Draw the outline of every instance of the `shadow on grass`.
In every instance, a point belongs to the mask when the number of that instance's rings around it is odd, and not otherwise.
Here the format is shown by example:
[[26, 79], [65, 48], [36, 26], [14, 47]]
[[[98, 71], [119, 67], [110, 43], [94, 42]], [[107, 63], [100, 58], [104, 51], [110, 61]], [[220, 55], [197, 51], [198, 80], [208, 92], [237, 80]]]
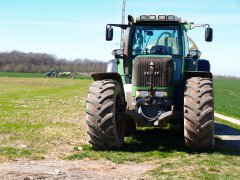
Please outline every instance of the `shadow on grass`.
[[224, 141], [219, 138], [215, 138], [215, 147], [213, 150], [203, 151], [193, 151], [186, 148], [184, 144], [183, 132], [170, 129], [162, 129], [154, 128], [152, 129], [145, 129], [136, 131], [136, 133], [127, 139], [125, 144], [121, 150], [119, 151], [136, 152], [146, 152], [158, 150], [164, 152], [174, 152], [176, 151], [181, 152], [185, 152], [190, 154], [199, 153], [217, 153], [229, 155], [240, 155], [240, 153], [236, 146], [227, 146]]
[[159, 150], [163, 152], [176, 151], [185, 151], [184, 143], [183, 138], [183, 134], [182, 132], [170, 129], [150, 128], [146, 128], [148, 129], [141, 129], [136, 131], [134, 135], [131, 136], [126, 138], [125, 143], [121, 151], [138, 152], [147, 152], [152, 151]]
[[226, 125], [215, 122], [215, 135], [219, 136], [219, 137], [224, 139], [225, 140], [221, 140], [224, 144], [226, 146], [229, 148], [235, 149], [239, 156], [240, 152], [240, 139], [239, 141], [240, 134], [240, 130], [230, 127]]
[[82, 158], [98, 159], [105, 158], [112, 161], [116, 163], [122, 163], [126, 161], [142, 162], [146, 160], [151, 160], [160, 158], [173, 157], [185, 156], [187, 154], [203, 154], [201, 153], [210, 154], [214, 154], [235, 155], [239, 155], [239, 153], [236, 149], [225, 146], [224, 142], [218, 138], [216, 138], [216, 146], [214, 150], [202, 152], [191, 151], [185, 148], [184, 143], [183, 132], [171, 129], [146, 128], [137, 130], [135, 134], [129, 137], [126, 137], [124, 146], [120, 149], [116, 150], [100, 150], [96, 151], [92, 149], [90, 145], [80, 145], [81, 150], [78, 149], [78, 147], [75, 147], [76, 152], [68, 158], [71, 159], [84, 159]]
[[76, 152], [72, 155], [67, 158], [70, 159], [82, 159], [86, 158], [95, 159], [99, 159], [104, 158], [116, 163], [122, 163], [126, 161], [141, 162], [148, 160], [152, 160], [160, 158], [172, 157], [184, 154], [184, 150], [185, 150], [182, 136], [180, 132], [167, 129], [145, 128], [137, 130], [135, 134], [129, 137], [126, 137], [124, 145], [121, 149], [97, 150], [93, 150], [90, 145], [82, 145], [79, 147], [75, 147]]
[[236, 136], [240, 136], [240, 130], [227, 126], [227, 125], [215, 122], [215, 135], [229, 135]]

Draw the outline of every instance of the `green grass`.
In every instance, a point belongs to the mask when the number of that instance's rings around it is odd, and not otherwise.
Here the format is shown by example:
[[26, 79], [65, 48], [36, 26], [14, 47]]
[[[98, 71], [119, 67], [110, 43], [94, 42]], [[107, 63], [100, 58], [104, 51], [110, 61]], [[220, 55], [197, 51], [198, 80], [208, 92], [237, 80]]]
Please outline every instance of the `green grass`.
[[214, 150], [203, 153], [199, 152], [191, 152], [184, 147], [183, 136], [182, 132], [170, 129], [154, 129], [148, 128], [146, 129], [139, 129], [135, 135], [126, 138], [124, 147], [120, 150], [98, 151], [94, 151], [88, 144], [84, 144], [74, 147], [75, 153], [68, 157], [70, 159], [82, 159], [86, 158], [95, 159], [100, 159], [104, 158], [112, 161], [116, 163], [123, 163], [127, 161], [130, 161], [138, 163], [146, 161], [154, 161], [157, 167], [149, 172], [151, 175], [158, 179], [229, 179], [237, 179], [240, 175], [238, 168], [240, 165], [239, 151], [225, 147], [223, 143], [220, 139], [216, 138], [216, 147]]
[[31, 155], [31, 151], [27, 149], [23, 149], [15, 148], [7, 146], [5, 147], [0, 147], [0, 154], [9, 158], [27, 157]]
[[12, 72], [0, 72], [0, 77], [21, 77], [36, 78], [40, 78], [44, 77], [44, 73], [26, 73]]
[[[29, 158], [55, 156], [61, 157], [71, 152], [76, 145], [87, 141], [84, 123], [85, 98], [91, 80], [54, 79], [46, 78], [14, 78], [0, 77], [0, 148], [11, 148], [20, 151], [17, 156], [21, 156], [21, 151], [25, 152], [25, 150], [30, 153], [22, 156], [24, 157], [28, 156]], [[11, 151], [6, 151], [0, 150], [0, 160], [8, 159], [12, 159]]]
[[239, 109], [240, 105], [240, 80], [238, 79], [215, 79], [214, 81], [215, 101], [215, 111], [222, 114], [240, 119], [240, 113]]
[[116, 163], [122, 163], [129, 161], [138, 163], [146, 161], [152, 161], [156, 163], [156, 168], [149, 172], [153, 177], [161, 179], [236, 179], [240, 176], [238, 169], [240, 166], [240, 157], [235, 149], [226, 148], [220, 139], [216, 139], [216, 150], [205, 153], [201, 153], [191, 152], [185, 149], [183, 141], [183, 136], [182, 132], [170, 128], [162, 129], [143, 128], [138, 130], [135, 135], [126, 138], [124, 147], [120, 150], [98, 151], [94, 151], [87, 142], [85, 122], [85, 99], [88, 88], [92, 80], [37, 78], [14, 78], [0, 77], [0, 161], [8, 160], [18, 158], [40, 159], [47, 158], [73, 159], [71, 160], [88, 158], [93, 159], [107, 159]]
[[[144, 128], [138, 130], [134, 136], [128, 137], [125, 139], [125, 143], [124, 147], [120, 150], [100, 151], [95, 151], [88, 145], [84, 144], [82, 145], [83, 151], [79, 153], [78, 152], [79, 147], [75, 147], [76, 153], [70, 156], [69, 158], [72, 159], [92, 158], [96, 159], [103, 158], [103, 157], [112, 161], [116, 163], [122, 163], [126, 161], [141, 162], [148, 160], [154, 160], [160, 158], [170, 157], [174, 157], [183, 154], [184, 148], [183, 139], [179, 132], [166, 129], [158, 129]], [[168, 143], [174, 141], [174, 144]]]
[[[240, 174], [238, 169], [240, 165], [239, 156], [230, 154], [226, 152], [223, 152], [220, 150], [221, 146], [219, 146], [219, 151], [212, 153], [201, 153], [185, 154], [174, 159], [168, 157], [164, 159], [160, 159], [158, 162], [158, 167], [153, 170], [149, 173], [157, 179], [207, 179], [211, 180], [216, 179], [214, 180], [224, 179], [228, 180], [229, 179], [238, 179]], [[219, 145], [222, 143], [218, 140], [217, 143]]]
[[[0, 77], [17, 77], [21, 78], [19, 77], [35, 78], [44, 78], [44, 73], [27, 73], [11, 72], [0, 72]], [[93, 78], [89, 75], [81, 74], [77, 74], [79, 75], [76, 75], [75, 79], [87, 79], [91, 80]], [[65, 79], [69, 79], [69, 77], [59, 77], [57, 78]]]
[[91, 79], [93, 78], [89, 75], [80, 74], [76, 76], [75, 79]]

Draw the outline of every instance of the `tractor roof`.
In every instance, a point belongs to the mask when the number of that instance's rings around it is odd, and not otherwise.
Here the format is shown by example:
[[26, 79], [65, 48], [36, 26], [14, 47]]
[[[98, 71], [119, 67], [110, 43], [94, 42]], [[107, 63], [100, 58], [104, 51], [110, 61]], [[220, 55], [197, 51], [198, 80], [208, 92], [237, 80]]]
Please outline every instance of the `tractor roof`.
[[138, 22], [175, 22], [182, 23], [186, 23], [188, 22], [174, 15], [141, 15], [137, 17], [136, 18], [135, 22], [137, 23]]

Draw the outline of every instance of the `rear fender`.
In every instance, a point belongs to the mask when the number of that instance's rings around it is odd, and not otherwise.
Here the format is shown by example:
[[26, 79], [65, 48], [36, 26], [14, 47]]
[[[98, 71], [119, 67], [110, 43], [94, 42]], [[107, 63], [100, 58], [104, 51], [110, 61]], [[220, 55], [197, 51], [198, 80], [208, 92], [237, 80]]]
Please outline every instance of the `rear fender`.
[[121, 86], [124, 97], [125, 98], [124, 88], [123, 85], [121, 77], [119, 73], [113, 72], [109, 72], [107, 73], [97, 73], [91, 74], [92, 78], [96, 81], [99, 81], [107, 79], [111, 79], [119, 82]]
[[188, 79], [192, 77], [196, 77], [209, 78], [213, 78], [212, 73], [211, 72], [201, 71], [187, 71], [189, 72], [184, 72], [184, 75], [185, 79]]
[[211, 66], [208, 60], [203, 59], [199, 59], [198, 62], [198, 71], [205, 71], [210, 72]]
[[97, 73], [91, 74], [92, 77], [95, 81], [107, 79], [110, 79], [118, 81], [122, 84], [122, 80], [120, 74], [115, 72], [110, 72], [106, 73]]

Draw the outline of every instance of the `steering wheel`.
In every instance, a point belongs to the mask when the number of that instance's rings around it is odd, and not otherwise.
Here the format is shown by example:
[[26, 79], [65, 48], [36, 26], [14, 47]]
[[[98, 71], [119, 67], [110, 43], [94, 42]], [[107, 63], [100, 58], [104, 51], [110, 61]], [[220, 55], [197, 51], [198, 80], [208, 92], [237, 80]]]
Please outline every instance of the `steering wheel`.
[[169, 32], [163, 32], [158, 38], [156, 46], [157, 45], [158, 45], [160, 40], [163, 35], [167, 35], [167, 37], [171, 37], [173, 35]]

